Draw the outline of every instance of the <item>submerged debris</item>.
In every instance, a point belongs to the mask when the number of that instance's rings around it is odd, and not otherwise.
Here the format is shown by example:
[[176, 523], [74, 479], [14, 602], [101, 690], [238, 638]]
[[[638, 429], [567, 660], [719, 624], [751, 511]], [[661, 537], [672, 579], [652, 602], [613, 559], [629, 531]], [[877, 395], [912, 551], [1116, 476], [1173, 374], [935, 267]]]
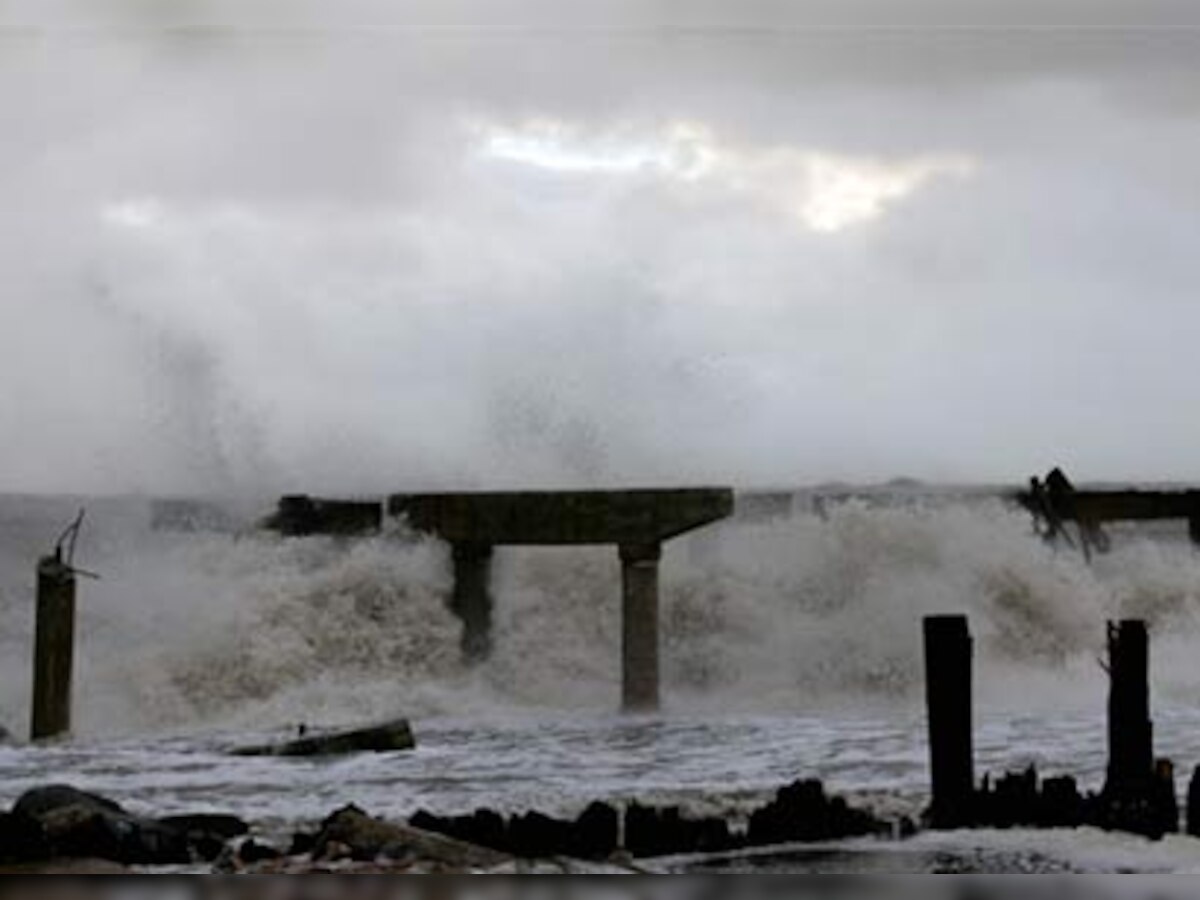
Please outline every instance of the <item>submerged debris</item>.
[[248, 756], [284, 756], [293, 757], [336, 755], [360, 752], [386, 752], [410, 750], [415, 748], [415, 740], [408, 720], [400, 719], [381, 724], [359, 729], [311, 735], [303, 725], [296, 739], [275, 744], [262, 745], [240, 748], [234, 751], [235, 755]]

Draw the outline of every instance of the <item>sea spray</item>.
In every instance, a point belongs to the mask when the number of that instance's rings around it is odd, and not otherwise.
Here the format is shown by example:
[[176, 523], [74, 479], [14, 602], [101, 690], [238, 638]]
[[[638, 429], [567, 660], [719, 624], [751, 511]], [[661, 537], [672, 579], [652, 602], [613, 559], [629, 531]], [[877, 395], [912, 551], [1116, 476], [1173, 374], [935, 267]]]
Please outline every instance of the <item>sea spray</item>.
[[[496, 603], [495, 653], [479, 669], [465, 669], [458, 657], [459, 622], [445, 608], [451, 580], [447, 547], [404, 531], [363, 539], [283, 539], [247, 528], [239, 533], [173, 533], [151, 529], [147, 500], [101, 503], [90, 516], [80, 559], [104, 577], [81, 590], [77, 727], [83, 734], [215, 729], [409, 715], [584, 711], [604, 715], [619, 703], [619, 569], [615, 548], [499, 548], [492, 585]], [[762, 521], [732, 521], [666, 545], [662, 575], [666, 709], [680, 713], [789, 714], [899, 705], [919, 711], [919, 619], [927, 613], [966, 612], [975, 634], [980, 704], [991, 709], [1093, 708], [1101, 701], [1104, 681], [1097, 661], [1106, 617], [1137, 615], [1149, 618], [1155, 641], [1155, 690], [1184, 701], [1200, 680], [1189, 651], [1200, 630], [1200, 559], [1178, 534], [1119, 533], [1112, 552], [1088, 564], [1069, 548], [1050, 549], [1035, 536], [1025, 515], [998, 501], [870, 506], [858, 501]], [[6, 538], [0, 574], [0, 643], [4, 652], [0, 718], [16, 730], [26, 718], [33, 559], [71, 503], [2, 499], [0, 521]]]

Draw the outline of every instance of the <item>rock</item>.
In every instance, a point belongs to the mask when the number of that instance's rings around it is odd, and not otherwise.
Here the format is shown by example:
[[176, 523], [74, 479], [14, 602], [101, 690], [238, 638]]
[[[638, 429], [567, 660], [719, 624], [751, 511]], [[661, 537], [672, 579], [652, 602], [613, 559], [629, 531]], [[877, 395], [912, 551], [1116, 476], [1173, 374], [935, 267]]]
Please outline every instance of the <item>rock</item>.
[[283, 853], [276, 848], [260, 843], [252, 837], [242, 842], [237, 851], [237, 856], [241, 862], [248, 865], [270, 860], [275, 860], [282, 857]]
[[575, 821], [568, 821], [533, 812], [514, 816], [508, 821], [498, 812], [488, 809], [478, 809], [470, 816], [438, 817], [422, 809], [409, 820], [413, 826], [526, 859], [540, 859], [565, 856], [594, 861], [606, 860], [617, 848], [620, 819], [616, 810], [607, 804], [593, 802]]
[[0, 725], [0, 746], [15, 744], [15, 740], [12, 734], [2, 725]]
[[366, 728], [313, 735], [304, 735], [293, 740], [275, 744], [246, 747], [235, 750], [235, 755], [248, 756], [316, 756], [345, 754], [359, 752], [389, 752], [415, 749], [415, 741], [408, 720], [401, 719]]
[[9, 863], [22, 863], [48, 859], [52, 852], [49, 842], [40, 823], [35, 819], [25, 814], [13, 812], [0, 813], [0, 862]]
[[413, 827], [440, 834], [505, 853], [511, 853], [512, 849], [509, 834], [509, 824], [502, 815], [490, 809], [482, 808], [476, 810], [472, 815], [447, 817], [436, 816], [424, 810], [420, 810], [410, 818], [410, 823]]
[[247, 834], [249, 830], [248, 824], [235, 816], [220, 814], [191, 814], [159, 818], [158, 822], [168, 828], [183, 832], [195, 855], [200, 859], [206, 861], [216, 860], [231, 839]]
[[193, 861], [186, 832], [162, 824], [157, 821], [132, 815], [108, 799], [63, 785], [31, 789], [19, 799], [13, 809], [13, 815], [26, 817], [39, 823], [54, 856], [103, 859], [126, 864], [179, 864]]
[[508, 857], [494, 850], [426, 831], [413, 826], [382, 821], [371, 817], [357, 807], [346, 806], [326, 819], [315, 841], [312, 853], [313, 860], [327, 859], [340, 844], [349, 849], [351, 858], [358, 861], [371, 861], [381, 857], [397, 859], [410, 853], [421, 858], [461, 868], [489, 868], [507, 861]]
[[287, 851], [286, 855], [290, 856], [311, 855], [316, 843], [317, 835], [309, 832], [295, 832], [292, 836], [291, 842]]

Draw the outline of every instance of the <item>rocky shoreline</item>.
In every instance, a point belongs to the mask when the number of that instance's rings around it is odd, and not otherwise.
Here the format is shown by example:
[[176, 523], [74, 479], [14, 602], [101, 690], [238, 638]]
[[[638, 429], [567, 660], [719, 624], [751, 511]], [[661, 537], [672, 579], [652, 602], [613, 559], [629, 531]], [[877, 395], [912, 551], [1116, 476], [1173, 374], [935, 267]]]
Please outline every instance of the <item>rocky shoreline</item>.
[[132, 870], [201, 871], [226, 874], [271, 874], [342, 871], [431, 873], [529, 871], [533, 870], [638, 872], [637, 860], [676, 855], [731, 852], [747, 848], [895, 833], [898, 826], [826, 793], [819, 781], [800, 781], [782, 788], [771, 801], [753, 812], [745, 823], [733, 823], [718, 817], [690, 818], [677, 807], [652, 807], [633, 802], [622, 809], [597, 801], [572, 821], [534, 811], [508, 816], [484, 808], [468, 816], [443, 817], [421, 810], [406, 823], [379, 820], [353, 805], [335, 811], [313, 830], [296, 832], [286, 848], [264, 842], [249, 823], [235, 816], [211, 813], [157, 818], [135, 815], [110, 799], [61, 784], [27, 790], [8, 812], [0, 813], [0, 872], [66, 871], [123, 872]]

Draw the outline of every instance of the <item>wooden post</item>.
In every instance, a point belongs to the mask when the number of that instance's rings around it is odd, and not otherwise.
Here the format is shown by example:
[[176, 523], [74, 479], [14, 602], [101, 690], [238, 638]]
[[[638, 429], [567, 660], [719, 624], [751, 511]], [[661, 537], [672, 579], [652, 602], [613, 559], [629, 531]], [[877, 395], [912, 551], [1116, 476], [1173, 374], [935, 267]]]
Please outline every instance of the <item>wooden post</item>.
[[1110, 689], [1108, 711], [1108, 768], [1105, 792], [1115, 797], [1144, 791], [1154, 774], [1153, 729], [1149, 712], [1148, 653], [1148, 636], [1145, 622], [1140, 620], [1123, 620], [1118, 623], [1108, 622], [1108, 642]]
[[40, 559], [37, 571], [37, 585], [31, 740], [37, 740], [66, 734], [71, 728], [71, 700], [73, 663], [76, 579], [72, 571], [62, 560], [59, 553]]
[[930, 810], [931, 825], [935, 828], [956, 828], [972, 825], [974, 785], [972, 721], [972, 646], [967, 617], [963, 615], [927, 616], [923, 622], [932, 798]]
[[659, 613], [658, 568], [662, 547], [657, 543], [647, 544], [621, 544], [619, 553], [622, 564], [622, 700], [623, 710], [627, 712], [652, 712], [658, 710], [660, 704], [659, 685]]
[[452, 547], [454, 579], [451, 609], [463, 622], [461, 646], [464, 659], [469, 663], [475, 663], [487, 658], [491, 649], [492, 601], [490, 591], [490, 576], [493, 547], [488, 544], [457, 542]]
[[1187, 796], [1186, 826], [1188, 835], [1195, 837], [1200, 837], [1200, 764], [1194, 768], [1189, 784]]
[[1193, 545], [1200, 545], [1200, 515], [1194, 515], [1188, 518], [1188, 529], [1189, 537]]

